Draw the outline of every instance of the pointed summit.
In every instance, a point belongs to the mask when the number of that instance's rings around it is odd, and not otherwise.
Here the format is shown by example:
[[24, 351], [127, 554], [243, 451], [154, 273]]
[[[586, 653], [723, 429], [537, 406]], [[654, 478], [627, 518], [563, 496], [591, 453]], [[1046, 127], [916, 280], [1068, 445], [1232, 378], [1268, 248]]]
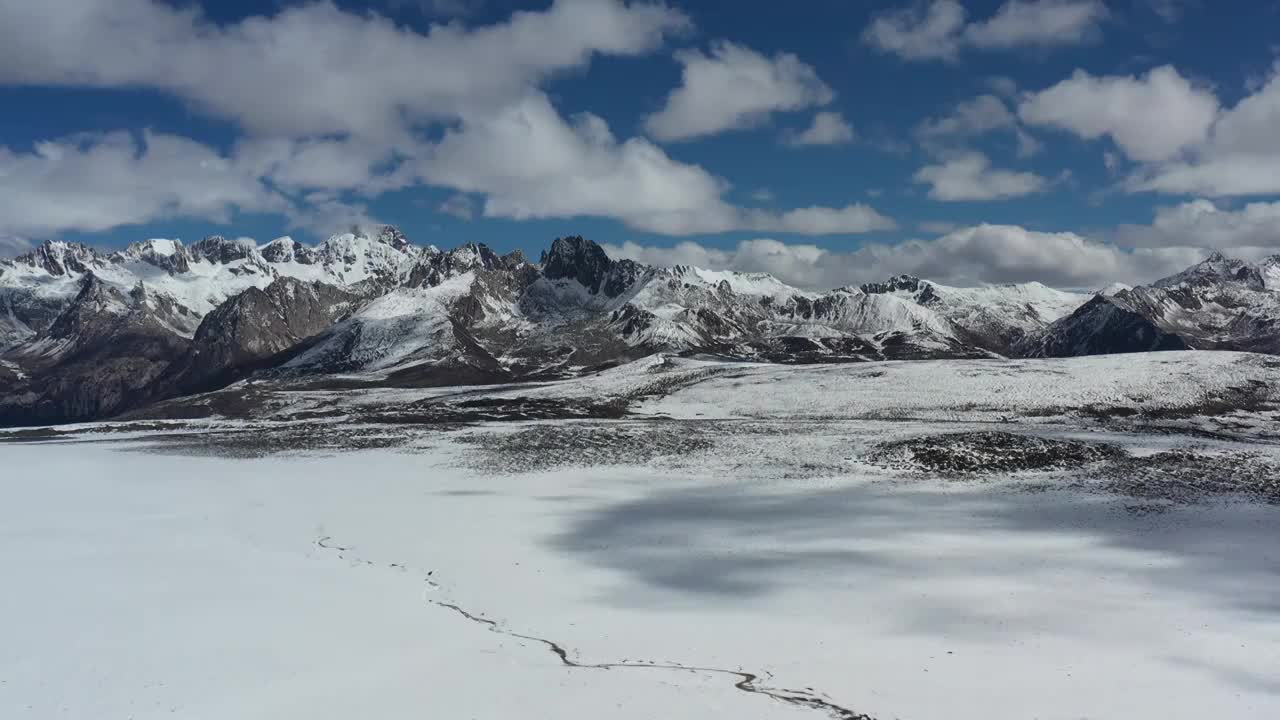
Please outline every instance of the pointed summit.
[[1215, 250], [1201, 262], [1178, 274], [1156, 281], [1153, 285], [1157, 287], [1168, 288], [1181, 285], [1200, 286], [1229, 282], [1240, 283], [1253, 290], [1262, 290], [1266, 286], [1258, 268], [1238, 259], [1229, 258], [1219, 251]]
[[407, 237], [396, 227], [392, 225], [382, 225], [375, 232], [373, 238], [377, 241], [399, 250], [403, 250], [412, 244]]
[[630, 260], [615, 261], [610, 259], [603, 249], [596, 243], [579, 236], [570, 236], [556, 239], [549, 250], [543, 253], [540, 261], [543, 276], [550, 280], [568, 279], [575, 280], [593, 294], [603, 292], [610, 297], [618, 296], [639, 277], [645, 268]]
[[214, 264], [226, 264], [249, 257], [257, 252], [256, 247], [251, 241], [231, 240], [219, 235], [212, 235], [191, 245], [189, 250], [193, 258], [203, 258]]

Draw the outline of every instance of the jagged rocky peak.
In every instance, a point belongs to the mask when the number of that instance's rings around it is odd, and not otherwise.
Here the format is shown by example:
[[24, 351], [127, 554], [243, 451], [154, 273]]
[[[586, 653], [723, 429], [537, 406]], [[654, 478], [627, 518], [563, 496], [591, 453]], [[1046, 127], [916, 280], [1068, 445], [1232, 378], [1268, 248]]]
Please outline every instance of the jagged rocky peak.
[[938, 300], [933, 284], [914, 276], [904, 274], [895, 276], [884, 282], [872, 283], [865, 283], [859, 287], [862, 292], [868, 294], [907, 294], [912, 296], [915, 301], [923, 305], [929, 304]]
[[1020, 354], [1031, 357], [1061, 357], [1174, 350], [1186, 350], [1189, 346], [1180, 336], [1162, 330], [1148, 318], [1131, 308], [1119, 297], [1109, 297], [1098, 294], [1069, 316], [1052, 323], [1043, 333], [1028, 339]]
[[569, 279], [575, 280], [592, 293], [603, 293], [610, 297], [615, 297], [630, 287], [644, 271], [644, 267], [630, 260], [613, 261], [599, 245], [580, 236], [570, 236], [556, 239], [548, 251], [544, 252], [540, 261], [543, 276], [550, 280]]
[[101, 280], [94, 272], [88, 270], [80, 281], [80, 288], [78, 294], [47, 330], [47, 336], [54, 338], [69, 338], [79, 336], [92, 324], [97, 322], [104, 316], [119, 316], [129, 314], [133, 302], [124, 293]]
[[399, 250], [403, 250], [411, 244], [408, 238], [396, 227], [392, 225], [381, 225], [374, 229], [372, 236], [373, 239]]
[[43, 269], [53, 276], [76, 275], [90, 272], [91, 267], [100, 263], [103, 259], [98, 252], [92, 248], [78, 243], [46, 240], [33, 250], [15, 259], [16, 262]]
[[180, 241], [167, 239], [151, 239], [132, 243], [123, 251], [111, 255], [114, 261], [141, 261], [172, 273], [184, 273], [190, 270], [190, 254]]
[[189, 249], [193, 258], [203, 258], [213, 263], [226, 264], [247, 258], [256, 253], [257, 249], [253, 242], [246, 239], [232, 240], [219, 235], [213, 235], [195, 243]]
[[314, 250], [294, 240], [290, 237], [286, 236], [274, 240], [262, 247], [260, 251], [264, 259], [272, 263], [285, 263], [294, 262], [306, 265], [314, 264], [316, 260]]
[[1255, 266], [1241, 260], [1230, 258], [1215, 250], [1206, 259], [1182, 272], [1155, 282], [1156, 287], [1168, 288], [1182, 285], [1199, 286], [1221, 283], [1240, 283], [1253, 290], [1265, 290], [1266, 286], [1261, 264]]

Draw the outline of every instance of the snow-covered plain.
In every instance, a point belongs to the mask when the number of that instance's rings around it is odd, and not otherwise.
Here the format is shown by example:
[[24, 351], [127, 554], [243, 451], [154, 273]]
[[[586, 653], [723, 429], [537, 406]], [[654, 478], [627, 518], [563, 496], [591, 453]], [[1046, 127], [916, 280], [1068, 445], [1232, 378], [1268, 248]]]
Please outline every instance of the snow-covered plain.
[[[966, 479], [888, 470], [863, 461], [868, 444], [925, 433], [1001, 426], [997, 415], [1083, 403], [1186, 404], [1213, 390], [1273, 379], [1278, 370], [1256, 356], [1183, 353], [1141, 359], [1014, 363], [911, 363], [793, 368], [653, 360], [564, 384], [488, 390], [492, 396], [640, 393], [640, 416], [615, 420], [484, 423], [449, 429], [378, 429], [407, 439], [384, 449], [248, 453], [171, 433], [83, 433], [48, 442], [0, 442], [0, 562], [7, 580], [0, 606], [0, 717], [371, 718], [852, 718], [1023, 720], [1027, 718], [1275, 718], [1280, 710], [1280, 506], [1229, 500], [1156, 506], [1105, 493], [1083, 492], [1059, 474], [1022, 473]], [[1014, 430], [1108, 440], [1136, 456], [1182, 445], [1228, 457], [1280, 458], [1280, 448], [1261, 437], [1148, 434], [1106, 426], [1034, 421]], [[305, 425], [306, 434], [340, 434], [354, 428], [320, 423]], [[664, 395], [648, 388], [664, 373], [675, 374]], [[250, 428], [238, 442], [250, 446], [265, 426]]]

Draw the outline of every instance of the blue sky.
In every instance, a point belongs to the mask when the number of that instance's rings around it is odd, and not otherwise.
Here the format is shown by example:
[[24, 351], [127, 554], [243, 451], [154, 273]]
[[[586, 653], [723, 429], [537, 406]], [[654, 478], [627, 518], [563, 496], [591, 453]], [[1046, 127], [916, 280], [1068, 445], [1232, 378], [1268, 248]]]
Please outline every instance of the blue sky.
[[286, 233], [311, 243], [354, 223], [391, 222], [418, 242], [449, 246], [472, 240], [535, 254], [557, 235], [584, 234], [637, 259], [772, 271], [802, 285], [838, 284], [846, 276], [907, 271], [972, 282], [1043, 278], [1060, 286], [1152, 277], [1218, 249], [1253, 258], [1280, 250], [1280, 104], [1278, 68], [1280, 2], [1177, 0], [955, 0], [724, 2], [376, 0], [369, 2], [161, 2], [157, 0], [0, 0], [0, 236], [10, 248], [53, 237], [115, 248], [145, 237], [197, 238], [214, 233], [269, 239]]

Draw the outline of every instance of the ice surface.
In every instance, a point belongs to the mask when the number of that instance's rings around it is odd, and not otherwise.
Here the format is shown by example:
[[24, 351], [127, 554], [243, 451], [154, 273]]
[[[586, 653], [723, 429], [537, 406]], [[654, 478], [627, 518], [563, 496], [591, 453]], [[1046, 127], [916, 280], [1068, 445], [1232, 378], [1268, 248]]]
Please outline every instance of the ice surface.
[[[433, 718], [800, 718], [839, 716], [736, 689], [727, 671], [757, 674], [761, 686], [790, 689], [875, 718], [1006, 720], [1033, 718], [1274, 718], [1280, 715], [1280, 506], [1232, 502], [1174, 505], [1139, 514], [1130, 500], [1047, 482], [1026, 493], [1022, 475], [995, 474], [973, 481], [894, 473], [858, 459], [869, 444], [977, 426], [973, 418], [1097, 402], [1166, 409], [1227, 388], [1274, 382], [1273, 359], [1237, 353], [1170, 353], [1057, 361], [896, 363], [798, 368], [655, 357], [581, 379], [530, 386], [451, 389], [467, 397], [637, 397], [640, 416], [615, 422], [550, 421], [413, 429], [415, 439], [394, 449], [316, 453], [304, 447], [253, 459], [194, 454], [188, 447], [217, 425], [187, 427], [165, 443], [163, 428], [72, 436], [71, 442], [0, 443], [0, 559], [7, 586], [0, 598], [0, 717]], [[1032, 424], [1030, 416], [997, 427], [1116, 444], [1135, 456], [1180, 446], [1277, 458], [1274, 442], [1141, 433], [1099, 425]], [[324, 402], [405, 404], [417, 393], [447, 399], [448, 390], [315, 394]], [[574, 662], [680, 665], [705, 670], [567, 668], [547, 640]], [[350, 433], [359, 428], [306, 421], [296, 429], [310, 435]], [[290, 424], [263, 421], [245, 427], [244, 443]], [[410, 428], [360, 428], [390, 436]]]

